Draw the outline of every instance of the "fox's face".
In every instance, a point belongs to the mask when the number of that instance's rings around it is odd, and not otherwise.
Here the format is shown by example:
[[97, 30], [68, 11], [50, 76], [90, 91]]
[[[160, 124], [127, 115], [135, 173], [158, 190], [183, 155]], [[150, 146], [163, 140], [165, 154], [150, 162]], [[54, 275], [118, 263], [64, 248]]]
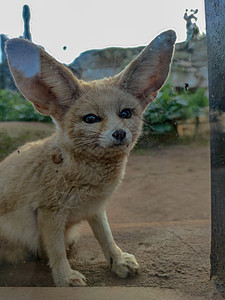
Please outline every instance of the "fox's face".
[[141, 131], [143, 109], [139, 103], [135, 98], [119, 89], [111, 86], [106, 83], [97, 87], [89, 87], [88, 92], [77, 99], [69, 111], [66, 118], [67, 119], [65, 132], [68, 132], [69, 137], [76, 148], [83, 151], [90, 150], [95, 150], [98, 152], [99, 150], [112, 151], [128, 151], [134, 144]]
[[28, 100], [32, 102], [37, 111], [44, 115], [50, 115], [56, 122], [65, 139], [66, 143], [75, 150], [96, 153], [114, 151], [126, 152], [131, 149], [141, 132], [142, 121], [142, 115], [148, 104], [156, 98], [157, 92], [161, 87], [166, 79], [168, 74], [176, 36], [173, 31], [167, 31], [155, 38], [136, 59], [119, 74], [112, 78], [90, 82], [84, 82], [78, 79], [65, 67], [50, 56], [41, 48], [27, 41], [20, 39], [13, 39], [8, 41], [6, 49], [11, 72], [19, 89]]

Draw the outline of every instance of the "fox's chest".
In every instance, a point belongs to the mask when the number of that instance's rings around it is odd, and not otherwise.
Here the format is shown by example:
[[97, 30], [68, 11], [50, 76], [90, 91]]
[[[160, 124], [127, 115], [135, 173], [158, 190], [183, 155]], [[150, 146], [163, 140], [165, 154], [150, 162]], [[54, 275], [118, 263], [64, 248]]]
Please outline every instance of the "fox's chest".
[[88, 185], [75, 189], [67, 203], [69, 210], [69, 215], [67, 219], [67, 223], [70, 224], [78, 223], [81, 221], [86, 219], [91, 216], [95, 214], [102, 208], [120, 183], [120, 179], [118, 176], [117, 180], [103, 183], [98, 186]]
[[66, 173], [62, 170], [58, 169], [57, 175], [58, 179], [54, 187], [54, 194], [51, 190], [51, 197], [53, 201], [52, 205], [58, 209], [63, 207], [69, 211], [68, 222], [71, 223], [75, 223], [92, 215], [104, 205], [106, 201], [116, 189], [124, 175], [125, 161], [115, 164], [101, 163], [94, 165], [90, 165], [84, 162], [81, 163], [72, 168], [66, 168]]

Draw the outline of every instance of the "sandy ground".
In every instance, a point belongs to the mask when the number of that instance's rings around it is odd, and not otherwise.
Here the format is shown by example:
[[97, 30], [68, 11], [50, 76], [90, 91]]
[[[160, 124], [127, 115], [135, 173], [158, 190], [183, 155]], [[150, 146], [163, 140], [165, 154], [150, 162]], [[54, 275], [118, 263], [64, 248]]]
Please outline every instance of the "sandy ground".
[[[115, 276], [110, 270], [105, 261], [100, 248], [86, 222], [81, 227], [81, 236], [76, 251], [76, 258], [70, 258], [71, 265], [86, 276], [88, 286], [112, 286], [155, 287], [172, 289], [193, 296], [204, 296], [208, 299], [215, 299], [213, 283], [209, 281], [210, 265], [209, 261], [210, 249], [210, 203], [209, 146], [170, 146], [146, 151], [141, 155], [137, 153], [130, 154], [124, 181], [118, 190], [109, 201], [107, 209], [109, 219], [115, 239], [123, 250], [135, 254], [141, 268], [138, 276], [121, 279]], [[34, 262], [26, 262], [16, 265], [0, 265], [0, 286], [53, 286], [50, 272], [45, 262], [36, 261]]]

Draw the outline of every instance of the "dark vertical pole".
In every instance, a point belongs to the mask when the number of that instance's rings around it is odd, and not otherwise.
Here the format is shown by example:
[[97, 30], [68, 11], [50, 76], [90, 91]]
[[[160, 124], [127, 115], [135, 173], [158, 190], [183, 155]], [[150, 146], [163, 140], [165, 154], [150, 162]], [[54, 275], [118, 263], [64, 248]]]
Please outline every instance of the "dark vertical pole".
[[208, 53], [209, 90], [210, 120], [211, 135], [210, 137], [211, 159], [211, 190], [212, 208], [211, 215], [212, 221], [211, 225], [212, 229], [211, 246], [211, 279], [213, 276], [218, 288], [219, 286], [222, 292], [225, 286], [225, 32], [225, 0], [205, 0], [206, 16], [207, 41]]
[[30, 13], [30, 9], [28, 5], [24, 5], [23, 8], [23, 12], [22, 14], [24, 22], [24, 31], [23, 35], [24, 39], [27, 39], [31, 41], [30, 24], [30, 19], [31, 15]]

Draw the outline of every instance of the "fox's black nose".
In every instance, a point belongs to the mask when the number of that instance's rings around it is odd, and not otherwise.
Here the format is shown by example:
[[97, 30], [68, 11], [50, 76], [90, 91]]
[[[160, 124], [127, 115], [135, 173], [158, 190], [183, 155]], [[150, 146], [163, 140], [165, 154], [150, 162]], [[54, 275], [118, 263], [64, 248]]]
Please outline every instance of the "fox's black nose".
[[119, 141], [123, 141], [126, 136], [126, 132], [124, 130], [120, 129], [118, 130], [116, 130], [112, 135], [115, 139]]

